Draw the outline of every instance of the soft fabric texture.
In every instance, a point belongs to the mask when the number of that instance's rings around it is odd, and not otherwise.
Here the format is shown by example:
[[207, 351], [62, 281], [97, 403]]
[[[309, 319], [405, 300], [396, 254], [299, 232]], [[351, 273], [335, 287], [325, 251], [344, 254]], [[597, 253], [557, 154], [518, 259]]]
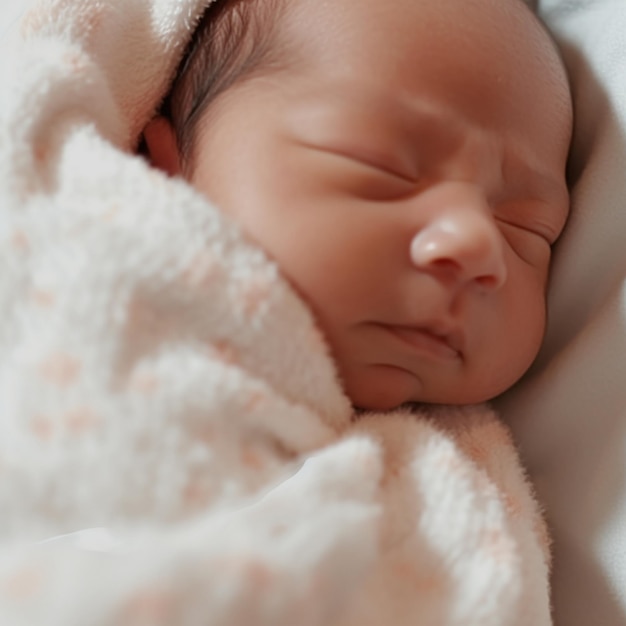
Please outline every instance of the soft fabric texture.
[[25, 16], [9, 73], [3, 80], [4, 97], [0, 115], [0, 511], [0, 623], [14, 626], [257, 625], [372, 625], [540, 626], [550, 624], [547, 533], [507, 431], [486, 406], [355, 416], [339, 384], [333, 362], [309, 312], [263, 253], [245, 240], [238, 228], [183, 181], [169, 179], [132, 154], [138, 136], [160, 101], [207, 0], [47, 0]]
[[621, 626], [626, 623], [626, 175], [626, 4], [621, 0], [540, 0], [537, 8], [559, 41], [572, 83], [576, 122], [569, 173], [573, 188], [571, 218], [557, 247], [549, 295], [549, 323], [545, 346], [535, 367], [525, 381], [505, 397], [499, 407], [511, 424], [547, 515], [554, 541], [553, 598], [557, 626]]

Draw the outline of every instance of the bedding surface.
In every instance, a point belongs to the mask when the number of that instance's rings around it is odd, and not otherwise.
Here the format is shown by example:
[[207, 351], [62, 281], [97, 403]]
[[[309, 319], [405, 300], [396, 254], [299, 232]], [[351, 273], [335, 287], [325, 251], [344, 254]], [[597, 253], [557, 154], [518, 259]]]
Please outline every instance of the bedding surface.
[[555, 250], [555, 263], [549, 295], [549, 327], [544, 349], [531, 374], [499, 404], [522, 446], [522, 452], [546, 509], [554, 541], [553, 589], [556, 625], [563, 626], [620, 626], [626, 623], [626, 176], [626, 3], [613, 0], [541, 0], [537, 7], [559, 42], [572, 81], [576, 120], [569, 174], [573, 189], [571, 220]]
[[28, 1], [24, 2], [20, 0], [0, 0], [0, 38], [5, 37], [10, 30], [14, 28], [15, 23], [28, 7]]
[[383, 626], [421, 623], [451, 626], [541, 626], [550, 624], [548, 536], [507, 430], [487, 407], [446, 408], [355, 416], [342, 390], [326, 346], [308, 309], [281, 277], [276, 266], [215, 207], [182, 180], [167, 178], [133, 153], [140, 132], [155, 111], [206, 2], [202, 0], [46, 0], [23, 17], [4, 78], [0, 120], [0, 562], [0, 623], [15, 626], [182, 626], [215, 625]]

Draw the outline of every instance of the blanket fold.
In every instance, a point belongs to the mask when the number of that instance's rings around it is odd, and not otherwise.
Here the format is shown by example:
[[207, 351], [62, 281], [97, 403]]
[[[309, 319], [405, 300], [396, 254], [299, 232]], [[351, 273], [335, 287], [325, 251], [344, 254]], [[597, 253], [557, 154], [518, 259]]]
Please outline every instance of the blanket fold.
[[14, 626], [253, 625], [378, 625], [411, 623], [489, 626], [550, 624], [546, 531], [509, 436], [487, 407], [446, 408], [354, 417], [326, 345], [311, 314], [264, 253], [244, 238], [238, 227], [182, 180], [169, 179], [132, 153], [140, 131], [157, 108], [207, 0], [46, 0], [25, 17], [0, 118], [0, 511], [0, 623]]

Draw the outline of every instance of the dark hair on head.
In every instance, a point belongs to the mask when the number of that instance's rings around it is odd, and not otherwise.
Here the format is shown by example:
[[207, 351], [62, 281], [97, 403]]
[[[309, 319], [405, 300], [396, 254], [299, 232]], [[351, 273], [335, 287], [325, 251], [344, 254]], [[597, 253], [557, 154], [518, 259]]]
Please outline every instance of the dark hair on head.
[[180, 64], [170, 90], [161, 108], [161, 112], [172, 124], [177, 141], [182, 169], [187, 170], [193, 167], [195, 140], [199, 123], [215, 99], [232, 86], [276, 64], [278, 46], [276, 32], [284, 0], [214, 0], [207, 8], [197, 27]]

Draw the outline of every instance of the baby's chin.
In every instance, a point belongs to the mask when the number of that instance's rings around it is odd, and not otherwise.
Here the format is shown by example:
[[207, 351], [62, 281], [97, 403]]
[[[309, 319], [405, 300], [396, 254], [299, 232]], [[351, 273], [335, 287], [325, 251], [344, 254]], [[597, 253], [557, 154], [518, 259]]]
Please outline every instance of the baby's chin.
[[384, 365], [372, 365], [358, 370], [344, 373], [343, 381], [345, 390], [353, 405], [363, 410], [384, 412], [393, 410], [409, 402], [418, 402], [423, 391], [423, 384], [415, 375], [400, 368]]
[[391, 411], [409, 403], [416, 403], [462, 405], [478, 404], [492, 399], [505, 389], [493, 386], [483, 387], [472, 385], [465, 389], [461, 384], [455, 385], [450, 381], [444, 382], [432, 389], [434, 381], [430, 380], [427, 384], [417, 375], [402, 368], [386, 365], [370, 365], [365, 367], [344, 372], [343, 381], [345, 391], [354, 406], [361, 410], [381, 412]]

